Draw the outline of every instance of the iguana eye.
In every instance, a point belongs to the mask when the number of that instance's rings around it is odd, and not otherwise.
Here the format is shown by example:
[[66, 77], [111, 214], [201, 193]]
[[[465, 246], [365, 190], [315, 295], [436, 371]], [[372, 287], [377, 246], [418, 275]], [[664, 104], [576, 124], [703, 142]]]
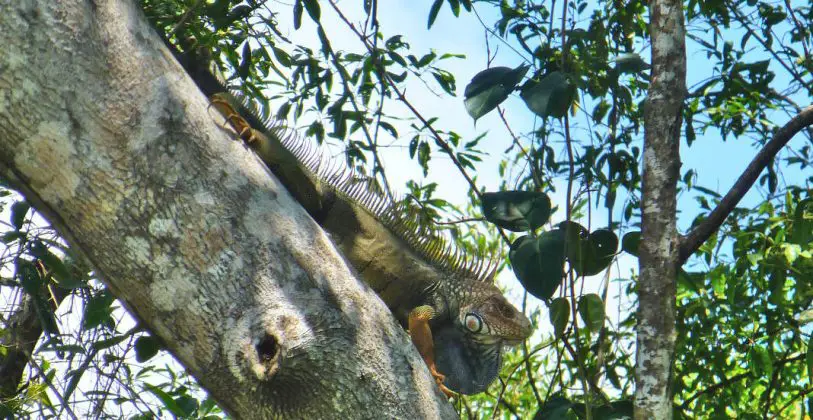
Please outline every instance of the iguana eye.
[[480, 316], [474, 313], [467, 313], [464, 319], [464, 324], [466, 328], [470, 331], [474, 333], [486, 333], [489, 331], [483, 331], [488, 329]]

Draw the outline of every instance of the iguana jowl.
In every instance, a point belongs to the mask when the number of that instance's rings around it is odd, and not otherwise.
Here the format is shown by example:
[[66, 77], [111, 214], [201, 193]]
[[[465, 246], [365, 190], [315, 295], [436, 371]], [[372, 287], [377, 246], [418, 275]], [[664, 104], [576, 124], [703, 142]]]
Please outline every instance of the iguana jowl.
[[510, 304], [492, 282], [495, 266], [474, 258], [467, 258], [447, 244], [430, 229], [421, 228], [404, 205], [398, 205], [380, 194], [370, 181], [344, 168], [343, 164], [323, 160], [320, 154], [292, 131], [272, 121], [262, 121], [250, 102], [229, 93], [222, 83], [188, 57], [178, 56], [180, 60], [215, 107], [323, 229], [330, 233], [332, 239], [357, 272], [381, 297], [402, 325], [408, 328], [412, 339], [442, 390], [448, 395], [450, 390], [465, 394], [482, 393], [500, 372], [503, 346], [519, 343], [531, 334], [531, 325], [527, 317]]

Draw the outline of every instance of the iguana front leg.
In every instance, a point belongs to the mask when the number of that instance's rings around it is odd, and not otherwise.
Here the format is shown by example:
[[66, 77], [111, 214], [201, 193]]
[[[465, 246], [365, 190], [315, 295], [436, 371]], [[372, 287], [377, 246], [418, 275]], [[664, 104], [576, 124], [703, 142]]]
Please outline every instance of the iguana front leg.
[[448, 397], [452, 397], [456, 394], [443, 384], [445, 377], [442, 373], [438, 372], [435, 364], [434, 351], [434, 344], [431, 330], [429, 322], [436, 314], [434, 308], [428, 305], [424, 305], [416, 308], [411, 311], [408, 318], [408, 326], [411, 339], [428, 367], [432, 375], [435, 379], [441, 391]]
[[240, 116], [231, 100], [228, 99], [227, 94], [215, 94], [210, 99], [210, 106], [214, 107], [219, 112], [226, 118], [226, 120], [244, 141], [249, 144], [255, 143], [257, 139], [254, 129], [250, 125], [242, 116]]

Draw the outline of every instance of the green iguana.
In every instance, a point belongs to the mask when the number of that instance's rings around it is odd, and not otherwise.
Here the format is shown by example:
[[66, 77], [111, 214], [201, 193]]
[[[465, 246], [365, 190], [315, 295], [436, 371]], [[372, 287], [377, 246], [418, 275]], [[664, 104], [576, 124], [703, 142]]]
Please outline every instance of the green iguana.
[[408, 328], [412, 339], [442, 391], [451, 396], [450, 390], [465, 394], [484, 392], [500, 371], [503, 345], [514, 345], [529, 337], [532, 331], [529, 319], [508, 302], [492, 281], [497, 264], [465, 256], [429, 229], [421, 228], [406, 206], [397, 204], [379, 193], [371, 182], [331, 160], [326, 160], [295, 133], [274, 121], [262, 121], [251, 102], [229, 93], [225, 85], [190, 55], [175, 54], [215, 108], [224, 115], [229, 124], [256, 153], [295, 198], [329, 235], [363, 280], [375, 290], [403, 326]]

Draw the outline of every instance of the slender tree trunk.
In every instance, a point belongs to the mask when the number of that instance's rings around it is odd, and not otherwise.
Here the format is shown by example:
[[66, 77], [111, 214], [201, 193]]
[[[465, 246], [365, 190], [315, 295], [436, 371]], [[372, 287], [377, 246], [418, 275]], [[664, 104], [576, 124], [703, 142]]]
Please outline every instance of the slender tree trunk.
[[635, 419], [672, 419], [671, 375], [675, 341], [675, 321], [676, 275], [679, 264], [679, 246], [676, 225], [676, 187], [680, 167], [679, 147], [686, 72], [684, 16], [682, 2], [675, 0], [650, 0], [650, 26], [652, 57], [651, 85], [645, 107], [645, 136], [643, 160], [642, 223], [642, 240], [640, 252], [640, 275], [638, 285], [638, 308], [635, 413]]
[[10, 179], [76, 249], [80, 250], [114, 293], [150, 329], [228, 412], [238, 418], [424, 418], [455, 417], [451, 406], [443, 399], [418, 354], [379, 298], [355, 279], [327, 237], [245, 147], [229, 138], [207, 111], [207, 102], [176, 63], [131, 0], [68, 1], [0, 0], [0, 163], [0, 176]]

